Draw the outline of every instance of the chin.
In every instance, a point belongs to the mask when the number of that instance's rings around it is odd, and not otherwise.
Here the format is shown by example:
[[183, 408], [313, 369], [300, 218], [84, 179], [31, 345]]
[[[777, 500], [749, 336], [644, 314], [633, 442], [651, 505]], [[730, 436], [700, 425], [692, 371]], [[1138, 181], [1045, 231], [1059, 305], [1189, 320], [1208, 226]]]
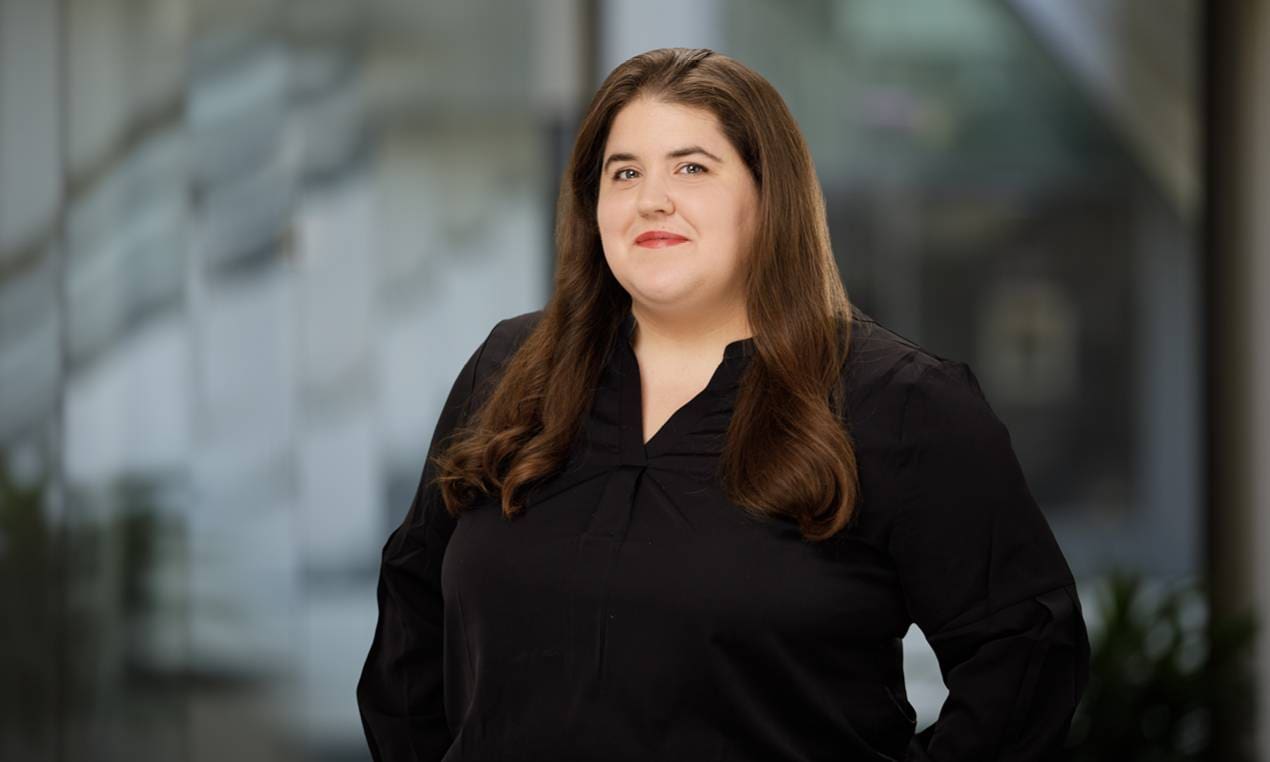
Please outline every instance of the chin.
[[641, 302], [662, 307], [671, 307], [688, 303], [699, 296], [699, 291], [680, 281], [673, 284], [641, 284], [634, 290]]

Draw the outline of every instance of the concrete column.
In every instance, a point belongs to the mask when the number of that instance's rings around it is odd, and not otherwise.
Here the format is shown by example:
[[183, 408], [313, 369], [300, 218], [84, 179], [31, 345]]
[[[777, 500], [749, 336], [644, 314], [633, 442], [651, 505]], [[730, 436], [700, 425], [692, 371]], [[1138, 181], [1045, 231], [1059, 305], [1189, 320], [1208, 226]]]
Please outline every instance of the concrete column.
[[[1270, 398], [1270, 140], [1270, 3], [1258, 2], [1211, 3], [1206, 28], [1208, 84], [1206, 245], [1208, 261], [1208, 390], [1211, 417], [1209, 475], [1211, 495], [1209, 549], [1215, 615], [1256, 611], [1262, 624], [1254, 651], [1258, 706], [1253, 722], [1257, 733], [1250, 759], [1270, 759]], [[1230, 737], [1221, 731], [1224, 718], [1214, 717], [1214, 739], [1221, 743]], [[1213, 758], [1244, 759], [1235, 748]]]

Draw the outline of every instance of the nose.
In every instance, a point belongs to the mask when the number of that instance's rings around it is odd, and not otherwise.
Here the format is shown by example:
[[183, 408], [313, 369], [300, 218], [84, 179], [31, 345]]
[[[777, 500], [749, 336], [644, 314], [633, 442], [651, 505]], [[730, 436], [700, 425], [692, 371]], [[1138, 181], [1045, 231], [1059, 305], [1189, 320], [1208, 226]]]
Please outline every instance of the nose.
[[667, 192], [663, 183], [649, 175], [640, 185], [638, 192], [637, 205], [640, 215], [649, 215], [658, 212], [668, 214], [673, 211], [674, 205]]

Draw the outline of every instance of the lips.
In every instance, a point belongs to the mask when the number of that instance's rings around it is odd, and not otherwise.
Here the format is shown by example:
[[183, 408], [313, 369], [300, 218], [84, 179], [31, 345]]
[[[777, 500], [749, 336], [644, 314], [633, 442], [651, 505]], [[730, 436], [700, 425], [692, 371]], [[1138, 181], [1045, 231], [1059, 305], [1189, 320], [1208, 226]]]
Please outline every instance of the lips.
[[652, 248], [659, 248], [678, 244], [688, 241], [685, 237], [666, 231], [649, 231], [639, 235], [635, 240], [636, 245]]

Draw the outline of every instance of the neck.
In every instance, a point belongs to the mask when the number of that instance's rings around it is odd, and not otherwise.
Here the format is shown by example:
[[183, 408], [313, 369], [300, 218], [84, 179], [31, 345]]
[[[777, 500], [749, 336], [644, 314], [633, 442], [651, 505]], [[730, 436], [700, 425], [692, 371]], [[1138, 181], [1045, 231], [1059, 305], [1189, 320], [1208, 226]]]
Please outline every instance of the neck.
[[657, 354], [678, 357], [719, 354], [728, 343], [753, 336], [744, 306], [725, 310], [693, 315], [682, 314], [666, 315], [647, 311], [633, 304], [631, 309], [635, 322], [632, 344], [638, 352], [646, 351]]

